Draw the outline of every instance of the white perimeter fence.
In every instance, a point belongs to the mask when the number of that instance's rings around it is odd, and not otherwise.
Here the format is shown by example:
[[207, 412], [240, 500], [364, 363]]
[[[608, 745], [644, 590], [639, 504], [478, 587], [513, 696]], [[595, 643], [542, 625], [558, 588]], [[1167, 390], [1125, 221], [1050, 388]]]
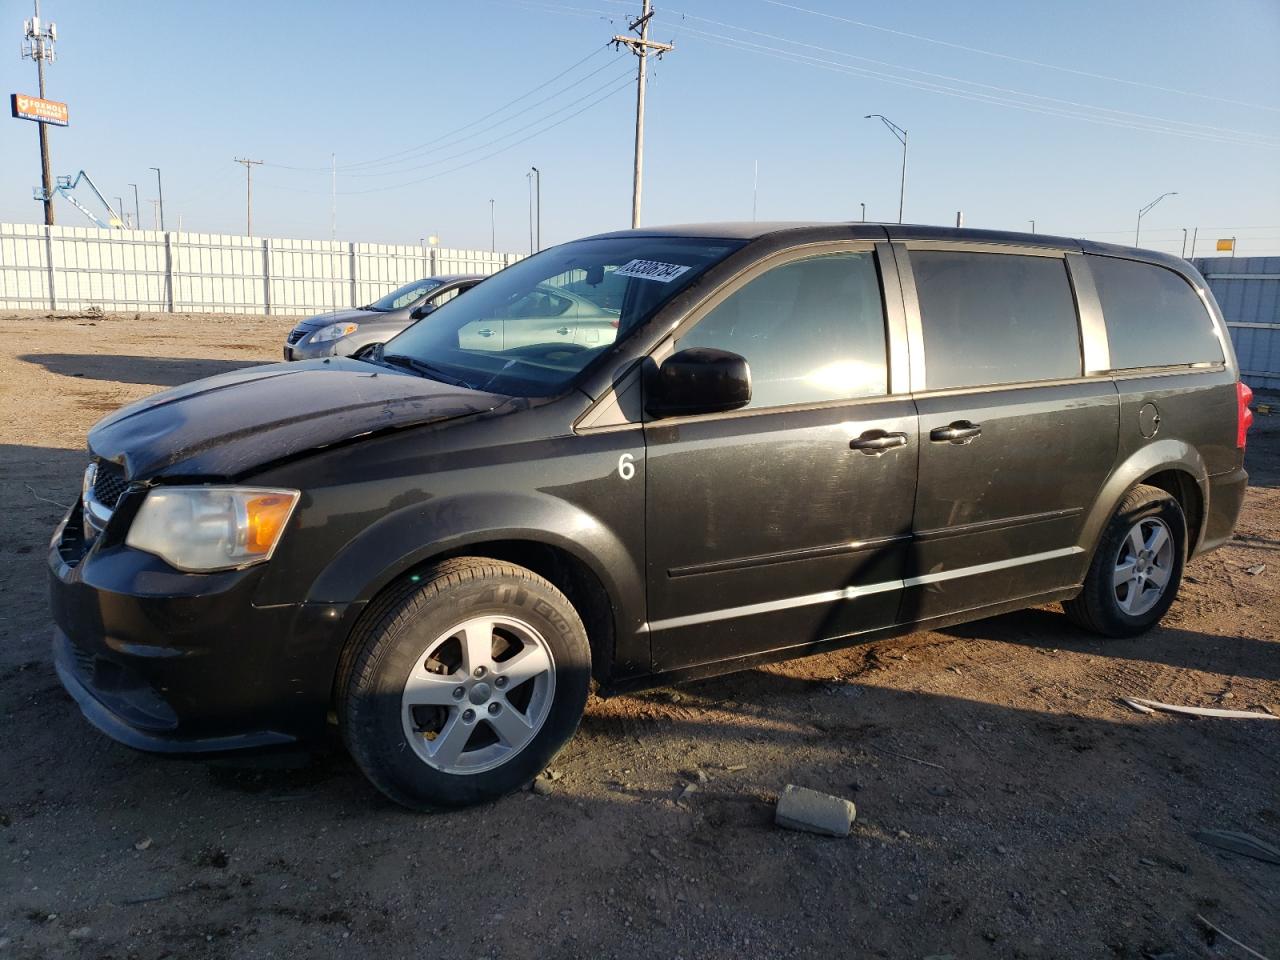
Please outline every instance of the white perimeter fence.
[[363, 305], [404, 284], [423, 277], [458, 273], [491, 274], [521, 258], [520, 254], [416, 246], [238, 236], [168, 231], [120, 230], [0, 223], [0, 309], [74, 310], [96, 307], [112, 311], [302, 314]]

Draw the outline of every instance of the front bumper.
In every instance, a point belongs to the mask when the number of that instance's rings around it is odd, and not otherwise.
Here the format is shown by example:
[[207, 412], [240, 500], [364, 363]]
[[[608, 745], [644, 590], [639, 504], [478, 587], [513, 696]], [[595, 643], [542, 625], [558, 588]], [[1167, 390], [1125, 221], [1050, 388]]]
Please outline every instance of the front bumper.
[[265, 567], [200, 575], [178, 573], [161, 560], [113, 541], [111, 525], [86, 547], [80, 505], [75, 506], [59, 528], [49, 551], [50, 602], [54, 621], [53, 654], [58, 677], [94, 727], [130, 747], [159, 752], [207, 752], [281, 744], [321, 734], [325, 727], [338, 655], [355, 609], [339, 604], [254, 605], [253, 596]]

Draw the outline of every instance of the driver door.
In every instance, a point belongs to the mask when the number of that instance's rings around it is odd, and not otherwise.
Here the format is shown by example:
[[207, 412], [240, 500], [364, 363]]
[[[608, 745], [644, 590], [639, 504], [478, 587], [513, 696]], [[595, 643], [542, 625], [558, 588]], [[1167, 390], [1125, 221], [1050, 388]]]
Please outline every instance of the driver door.
[[747, 407], [725, 413], [667, 417], [645, 422], [648, 612], [654, 670], [669, 670], [787, 648], [801, 654], [808, 645], [890, 625], [896, 621], [910, 539], [919, 449], [916, 413], [901, 366], [889, 377], [889, 346], [905, 360], [905, 327], [899, 299], [882, 300], [881, 286], [897, 291], [895, 264], [887, 246], [862, 243], [841, 243], [776, 258], [716, 301], [688, 328], [676, 332], [671, 349], [716, 348], [744, 356], [751, 368], [752, 398]]

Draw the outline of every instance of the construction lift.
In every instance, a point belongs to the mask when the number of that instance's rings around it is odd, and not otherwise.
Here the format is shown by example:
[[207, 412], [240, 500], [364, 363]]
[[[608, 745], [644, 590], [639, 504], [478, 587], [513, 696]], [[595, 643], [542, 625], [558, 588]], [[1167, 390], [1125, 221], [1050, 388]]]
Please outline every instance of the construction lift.
[[[74, 178], [67, 176], [57, 176], [57, 184], [54, 189], [54, 193], [59, 194], [79, 210], [98, 227], [104, 229], [119, 229], [125, 227], [121, 217], [110, 205], [87, 173], [82, 169]], [[107, 212], [107, 218], [105, 222], [75, 197], [73, 193], [82, 180], [87, 184]], [[37, 200], [44, 200], [43, 191], [37, 187], [35, 192]]]

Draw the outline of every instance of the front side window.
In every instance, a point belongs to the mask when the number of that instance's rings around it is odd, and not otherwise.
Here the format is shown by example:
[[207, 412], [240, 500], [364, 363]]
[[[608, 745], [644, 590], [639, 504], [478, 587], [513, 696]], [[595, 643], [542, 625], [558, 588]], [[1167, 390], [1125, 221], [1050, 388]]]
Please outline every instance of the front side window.
[[1078, 320], [1065, 262], [1061, 258], [942, 250], [912, 250], [909, 254], [920, 306], [926, 368], [926, 385], [928, 390], [1071, 378], [1082, 375], [1082, 358]]
[[691, 237], [626, 236], [577, 241], [552, 248], [518, 262], [483, 281], [464, 296], [455, 297], [431, 314], [430, 323], [416, 324], [385, 344], [383, 359], [458, 385], [514, 396], [552, 396], [562, 392], [618, 340], [628, 335], [705, 271], [744, 245], [741, 241]]
[[887, 392], [885, 318], [874, 254], [868, 251], [828, 254], [791, 262], [771, 269], [734, 292], [675, 342], [675, 350], [699, 347], [724, 350], [744, 356], [751, 370], [752, 394], [749, 409], [882, 395]]
[[406, 285], [397, 289], [368, 305], [367, 309], [379, 312], [387, 312], [407, 306], [424, 296], [436, 287], [440, 286], [443, 281], [430, 279], [424, 279]]
[[1108, 335], [1111, 368], [1122, 369], [1223, 361], [1222, 347], [1215, 334], [1211, 316], [1190, 284], [1175, 272], [1153, 264], [1088, 254], [1088, 260], [1102, 308]]

